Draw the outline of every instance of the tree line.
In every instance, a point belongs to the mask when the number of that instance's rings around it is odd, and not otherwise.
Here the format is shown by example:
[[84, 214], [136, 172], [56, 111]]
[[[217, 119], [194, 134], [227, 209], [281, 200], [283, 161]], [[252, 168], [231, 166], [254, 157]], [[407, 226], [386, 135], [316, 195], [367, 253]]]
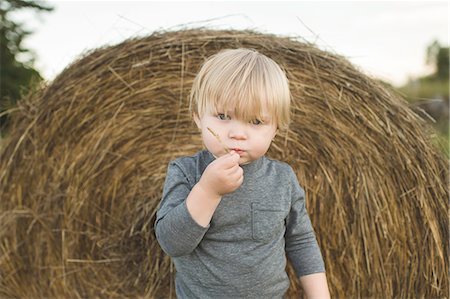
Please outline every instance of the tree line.
[[[23, 40], [33, 32], [26, 29], [24, 24], [14, 21], [12, 16], [15, 12], [27, 9], [38, 12], [49, 12], [54, 9], [41, 1], [11, 0], [1, 0], [0, 3], [0, 99], [0, 137], [2, 136], [7, 127], [8, 121], [8, 117], [4, 112], [8, 109], [14, 107], [21, 97], [28, 92], [29, 88], [37, 84], [43, 79], [39, 72], [33, 66], [34, 60], [30, 50], [23, 46]], [[18, 57], [28, 57], [23, 61]]]

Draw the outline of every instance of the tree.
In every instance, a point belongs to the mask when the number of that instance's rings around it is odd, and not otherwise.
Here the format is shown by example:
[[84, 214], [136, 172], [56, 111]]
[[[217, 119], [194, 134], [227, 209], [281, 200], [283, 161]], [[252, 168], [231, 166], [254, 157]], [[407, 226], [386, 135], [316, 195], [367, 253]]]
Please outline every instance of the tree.
[[437, 40], [433, 41], [427, 48], [426, 64], [432, 65], [435, 69], [434, 78], [444, 80], [449, 80], [449, 47], [442, 47]]
[[[24, 28], [24, 25], [15, 21], [11, 17], [11, 13], [23, 9], [32, 9], [38, 11], [53, 11], [52, 7], [45, 6], [41, 1], [17, 0], [2, 0], [0, 3], [0, 114], [9, 108], [15, 105], [25, 91], [33, 82], [37, 82], [43, 79], [37, 71], [33, 67], [33, 60], [32, 56], [25, 62], [18, 61], [19, 54], [30, 53], [30, 51], [22, 46], [23, 39], [32, 33]], [[7, 114], [0, 116], [0, 133], [7, 127]]]

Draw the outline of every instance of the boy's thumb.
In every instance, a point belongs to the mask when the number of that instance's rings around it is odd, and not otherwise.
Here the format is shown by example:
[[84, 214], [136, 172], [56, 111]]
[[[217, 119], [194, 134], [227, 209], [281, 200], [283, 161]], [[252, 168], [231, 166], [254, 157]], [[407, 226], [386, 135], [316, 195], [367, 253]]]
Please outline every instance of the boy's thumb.
[[234, 150], [231, 150], [228, 155], [227, 158], [228, 159], [231, 161], [238, 160], [239, 156]]
[[232, 150], [231, 152], [230, 150], [230, 154], [234, 159], [235, 157], [236, 161], [238, 161], [240, 157], [240, 156], [236, 151]]

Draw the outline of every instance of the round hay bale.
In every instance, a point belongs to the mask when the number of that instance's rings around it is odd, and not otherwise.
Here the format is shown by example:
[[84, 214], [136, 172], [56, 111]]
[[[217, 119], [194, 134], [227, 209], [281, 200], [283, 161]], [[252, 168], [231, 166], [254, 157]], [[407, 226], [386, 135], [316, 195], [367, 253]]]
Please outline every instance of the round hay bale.
[[[11, 133], [3, 140], [0, 155], [0, 293], [2, 297], [52, 298], [133, 297], [162, 298], [174, 296], [173, 279], [174, 270], [168, 257], [163, 254], [154, 238], [153, 225], [168, 162], [175, 157], [193, 154], [202, 147], [200, 136], [188, 113], [188, 96], [194, 76], [205, 58], [224, 48], [252, 47], [275, 60], [286, 70], [294, 100], [291, 128], [275, 139], [268, 155], [291, 164], [306, 192], [308, 209], [324, 256], [332, 297], [419, 297], [432, 298], [448, 296], [448, 176], [447, 161], [431, 143], [424, 123], [401, 98], [359, 71], [344, 58], [295, 39], [248, 31], [214, 31], [200, 28], [173, 32], [157, 32], [148, 37], [131, 39], [117, 45], [91, 51], [68, 67], [49, 85], [23, 99], [12, 115]], [[291, 281], [290, 296], [300, 294], [299, 284], [289, 267]]]

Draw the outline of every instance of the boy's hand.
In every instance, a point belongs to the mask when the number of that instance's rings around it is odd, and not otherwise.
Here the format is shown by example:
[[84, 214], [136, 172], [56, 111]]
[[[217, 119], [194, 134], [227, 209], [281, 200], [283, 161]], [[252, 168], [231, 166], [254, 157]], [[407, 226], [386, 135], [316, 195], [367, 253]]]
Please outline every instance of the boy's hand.
[[205, 191], [213, 195], [222, 196], [235, 190], [240, 187], [243, 181], [243, 169], [240, 167], [238, 162], [240, 157], [236, 152], [232, 151], [228, 154], [226, 154], [218, 158], [209, 164], [205, 170], [198, 184]]

